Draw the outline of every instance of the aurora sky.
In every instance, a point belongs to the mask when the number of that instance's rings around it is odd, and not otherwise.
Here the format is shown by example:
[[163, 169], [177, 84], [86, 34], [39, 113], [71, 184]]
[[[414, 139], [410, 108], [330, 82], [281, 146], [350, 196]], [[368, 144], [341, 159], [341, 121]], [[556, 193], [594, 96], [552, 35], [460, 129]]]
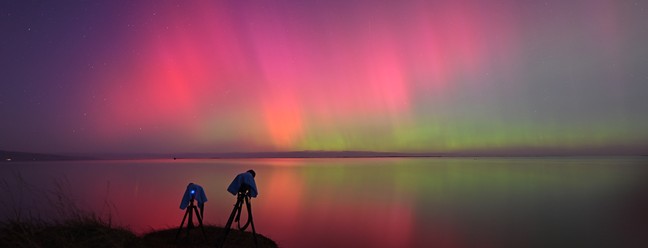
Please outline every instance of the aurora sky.
[[0, 2], [0, 149], [51, 153], [138, 153], [293, 151], [308, 150], [456, 153], [487, 152], [512, 153], [647, 154], [648, 145], [648, 1], [581, 0], [531, 1], [508, 0], [488, 1], [345, 1], [7, 1]]

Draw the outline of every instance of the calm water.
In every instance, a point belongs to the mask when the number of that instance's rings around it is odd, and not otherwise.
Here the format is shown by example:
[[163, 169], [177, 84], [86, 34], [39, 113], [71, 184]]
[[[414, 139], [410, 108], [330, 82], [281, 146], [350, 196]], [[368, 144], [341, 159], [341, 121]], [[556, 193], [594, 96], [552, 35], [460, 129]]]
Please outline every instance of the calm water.
[[434, 158], [314, 159], [181, 160], [38, 162], [1, 163], [2, 183], [0, 217], [36, 215], [44, 217], [61, 215], [60, 201], [52, 196], [62, 192], [81, 209], [98, 213], [139, 233], [161, 228], [178, 226], [184, 213], [178, 206], [186, 185], [191, 182], [203, 185], [209, 199], [205, 208], [205, 222], [224, 226], [236, 198], [225, 191], [235, 174], [251, 168], [257, 171], [258, 197], [252, 201], [257, 231], [275, 240], [283, 247], [648, 247], [648, 158], [622, 158]]

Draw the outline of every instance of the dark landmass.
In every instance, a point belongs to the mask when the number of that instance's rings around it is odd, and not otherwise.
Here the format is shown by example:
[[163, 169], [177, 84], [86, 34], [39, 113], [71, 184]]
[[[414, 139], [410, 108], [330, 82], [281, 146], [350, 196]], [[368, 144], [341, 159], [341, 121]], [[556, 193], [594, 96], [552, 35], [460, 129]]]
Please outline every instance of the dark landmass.
[[0, 162], [26, 161], [57, 161], [80, 160], [85, 160], [94, 159], [91, 157], [76, 156], [58, 155], [52, 154], [34, 153], [26, 152], [6, 151], [0, 150]]
[[[89, 219], [52, 224], [17, 222], [4, 223], [0, 229], [0, 247], [130, 247], [134, 248], [157, 247], [216, 247], [219, 238], [224, 229], [216, 226], [204, 226], [205, 235], [197, 226], [188, 232], [186, 227], [176, 239], [178, 229], [174, 228], [155, 231], [142, 236], [138, 236], [126, 229], [118, 227], [113, 227], [104, 222]], [[252, 233], [232, 229], [224, 243], [224, 247], [278, 247], [274, 241], [260, 234], [256, 234], [258, 246], [255, 246], [254, 237]]]
[[564, 150], [564, 149], [530, 149], [525, 149], [504, 151], [486, 150], [482, 151], [478, 150], [461, 152], [439, 153], [424, 153], [388, 152], [360, 151], [295, 151], [273, 152], [235, 152], [213, 153], [130, 153], [119, 154], [115, 153], [93, 154], [49, 154], [25, 152], [6, 151], [0, 150], [0, 162], [25, 161], [55, 161], [78, 160], [101, 160], [144, 159], [226, 159], [281, 158], [391, 158], [442, 157], [580, 157], [584, 156], [589, 157], [593, 156], [597, 157], [614, 156], [639, 156], [643, 157], [648, 156], [630, 152], [626, 153], [619, 153], [599, 151], [588, 152]]
[[148, 153], [116, 154], [86, 154], [64, 155], [46, 154], [38, 153], [22, 152], [4, 151], [0, 150], [0, 162], [23, 161], [53, 161], [76, 160], [106, 160], [129, 159], [230, 159], [253, 158], [345, 158], [400, 157], [441, 157], [441, 155], [428, 153], [410, 153], [388, 152], [354, 151], [298, 151], [276, 152], [240, 152], [218, 153], [186, 153], [170, 154]]
[[[204, 236], [200, 228], [195, 227], [187, 233], [187, 228], [183, 229], [176, 240], [176, 236], [178, 232], [177, 228], [156, 231], [146, 234], [141, 238], [148, 247], [216, 247], [223, 232], [225, 228], [213, 226], [204, 226], [205, 235]], [[224, 247], [278, 247], [274, 241], [262, 235], [257, 233], [256, 237], [258, 246], [255, 246], [254, 235], [250, 232], [242, 232], [236, 229], [232, 229], [228, 235], [224, 243]]]
[[174, 158], [210, 158], [214, 159], [233, 158], [370, 158], [374, 157], [378, 158], [383, 157], [441, 157], [441, 155], [428, 153], [410, 153], [388, 152], [355, 151], [354, 151], [290, 151], [286, 152], [248, 152], [226, 153], [197, 154], [183, 154], [175, 155]]

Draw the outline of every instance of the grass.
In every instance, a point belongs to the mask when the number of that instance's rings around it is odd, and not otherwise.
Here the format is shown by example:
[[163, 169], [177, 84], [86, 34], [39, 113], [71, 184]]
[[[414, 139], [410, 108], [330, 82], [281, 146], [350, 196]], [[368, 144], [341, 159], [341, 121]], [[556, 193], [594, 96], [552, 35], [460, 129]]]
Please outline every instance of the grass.
[[3, 222], [0, 228], [0, 247], [148, 247], [135, 234], [124, 228], [114, 227], [98, 218], [90, 216], [62, 221], [48, 222], [38, 219], [31, 219], [28, 221], [11, 220]]
[[[213, 226], [204, 226], [205, 235], [202, 234], [201, 229], [197, 227], [187, 232], [185, 227], [176, 239], [177, 228], [154, 231], [139, 237], [129, 230], [121, 227], [115, 227], [100, 219], [91, 217], [84, 217], [83, 219], [71, 220], [53, 223], [46, 223], [39, 220], [26, 222], [9, 221], [3, 222], [0, 228], [0, 247], [124, 247], [215, 247], [224, 228]], [[255, 247], [254, 240], [252, 233], [233, 230], [229, 233], [224, 247]], [[258, 247], [277, 247], [276, 243], [263, 235], [257, 234]]]

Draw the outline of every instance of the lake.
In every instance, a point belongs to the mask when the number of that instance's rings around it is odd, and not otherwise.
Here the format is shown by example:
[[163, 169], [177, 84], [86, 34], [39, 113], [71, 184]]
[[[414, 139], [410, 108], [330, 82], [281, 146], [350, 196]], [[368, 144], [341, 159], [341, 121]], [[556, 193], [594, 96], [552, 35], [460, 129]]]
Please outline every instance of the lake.
[[93, 212], [141, 234], [151, 230], [179, 226], [185, 211], [178, 209], [186, 184], [193, 182], [203, 186], [209, 199], [205, 206], [205, 223], [224, 226], [236, 198], [225, 190], [237, 173], [255, 169], [259, 195], [252, 202], [256, 230], [278, 242], [281, 247], [648, 247], [648, 157], [579, 158], [385, 158], [230, 159], [125, 160], [33, 162], [9, 162], [0, 164], [2, 182], [0, 213], [2, 219], [31, 216], [46, 218], [70, 214], [72, 204], [83, 211]]

